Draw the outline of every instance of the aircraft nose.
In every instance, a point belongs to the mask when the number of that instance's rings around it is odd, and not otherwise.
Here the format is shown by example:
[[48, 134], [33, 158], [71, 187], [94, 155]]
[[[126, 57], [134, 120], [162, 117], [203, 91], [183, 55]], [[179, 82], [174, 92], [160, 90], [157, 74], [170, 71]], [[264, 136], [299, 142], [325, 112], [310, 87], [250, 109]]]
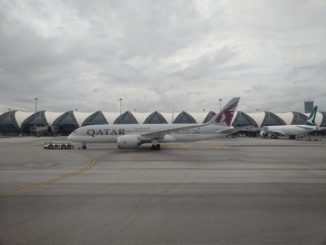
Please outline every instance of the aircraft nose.
[[74, 140], [74, 136], [71, 134], [67, 136], [67, 140], [73, 141]]

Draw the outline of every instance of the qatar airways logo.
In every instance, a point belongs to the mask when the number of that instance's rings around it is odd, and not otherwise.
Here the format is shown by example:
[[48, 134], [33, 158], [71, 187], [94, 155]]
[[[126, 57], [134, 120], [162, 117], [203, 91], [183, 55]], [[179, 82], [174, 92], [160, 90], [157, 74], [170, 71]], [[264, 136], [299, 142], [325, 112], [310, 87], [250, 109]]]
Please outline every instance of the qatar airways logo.
[[225, 122], [228, 126], [230, 126], [233, 116], [235, 109], [237, 104], [233, 105], [232, 105], [224, 111], [221, 115], [216, 118], [216, 122], [219, 123]]
[[95, 137], [97, 135], [123, 135], [125, 134], [125, 130], [123, 129], [96, 129], [98, 130], [92, 129], [88, 129], [87, 131], [87, 135], [92, 136], [90, 137]]

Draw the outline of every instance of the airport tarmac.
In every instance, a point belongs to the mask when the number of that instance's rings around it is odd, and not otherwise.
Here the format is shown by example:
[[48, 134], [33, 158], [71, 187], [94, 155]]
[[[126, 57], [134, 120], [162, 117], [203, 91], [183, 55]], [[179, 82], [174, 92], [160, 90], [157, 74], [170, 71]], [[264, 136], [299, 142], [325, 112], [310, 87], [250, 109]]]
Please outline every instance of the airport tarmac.
[[[71, 244], [261, 244], [326, 244], [326, 141], [310, 142], [301, 140], [241, 138], [163, 145], [161, 151], [151, 151], [147, 146], [137, 150], [118, 150], [115, 144], [89, 144], [87, 150], [44, 150], [41, 145], [49, 138], [16, 137], [18, 138], [0, 138], [0, 244]], [[56, 138], [52, 141], [64, 142], [65, 138]]]

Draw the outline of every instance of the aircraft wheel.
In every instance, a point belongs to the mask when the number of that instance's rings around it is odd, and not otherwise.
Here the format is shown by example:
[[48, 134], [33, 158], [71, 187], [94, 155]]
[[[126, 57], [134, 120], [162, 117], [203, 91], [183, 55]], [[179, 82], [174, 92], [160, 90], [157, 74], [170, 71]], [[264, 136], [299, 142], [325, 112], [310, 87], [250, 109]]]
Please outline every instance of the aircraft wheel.
[[156, 144], [155, 146], [154, 143], [151, 147], [151, 150], [160, 150], [160, 144]]

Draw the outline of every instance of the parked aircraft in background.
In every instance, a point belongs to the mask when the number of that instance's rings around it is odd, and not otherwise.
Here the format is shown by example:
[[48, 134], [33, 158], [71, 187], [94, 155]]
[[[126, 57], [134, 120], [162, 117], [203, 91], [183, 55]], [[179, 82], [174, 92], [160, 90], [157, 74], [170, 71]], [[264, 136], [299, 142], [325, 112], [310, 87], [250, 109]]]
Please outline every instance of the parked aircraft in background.
[[308, 136], [308, 134], [318, 130], [323, 129], [318, 127], [317, 127], [315, 123], [315, 119], [317, 111], [317, 106], [315, 106], [309, 116], [304, 125], [291, 125], [269, 126], [265, 126], [260, 133], [261, 137], [266, 137], [270, 136], [272, 138], [278, 138], [278, 136], [287, 136], [291, 139], [295, 139], [298, 136]]
[[105, 124], [101, 125], [92, 125], [78, 128], [69, 135], [67, 139], [71, 141], [80, 142], [83, 144], [82, 148], [86, 150], [86, 143], [101, 143], [105, 142], [110, 143], [116, 143], [119, 149], [127, 149], [136, 148], [143, 144], [147, 143], [152, 144], [152, 149], [159, 150], [160, 148], [160, 143], [195, 141], [213, 139], [217, 137], [232, 133], [235, 130], [230, 125], [240, 99], [239, 97], [235, 97], [228, 102], [221, 111], [208, 122], [204, 124], [134, 124], [124, 125], [120, 124], [112, 125]]

